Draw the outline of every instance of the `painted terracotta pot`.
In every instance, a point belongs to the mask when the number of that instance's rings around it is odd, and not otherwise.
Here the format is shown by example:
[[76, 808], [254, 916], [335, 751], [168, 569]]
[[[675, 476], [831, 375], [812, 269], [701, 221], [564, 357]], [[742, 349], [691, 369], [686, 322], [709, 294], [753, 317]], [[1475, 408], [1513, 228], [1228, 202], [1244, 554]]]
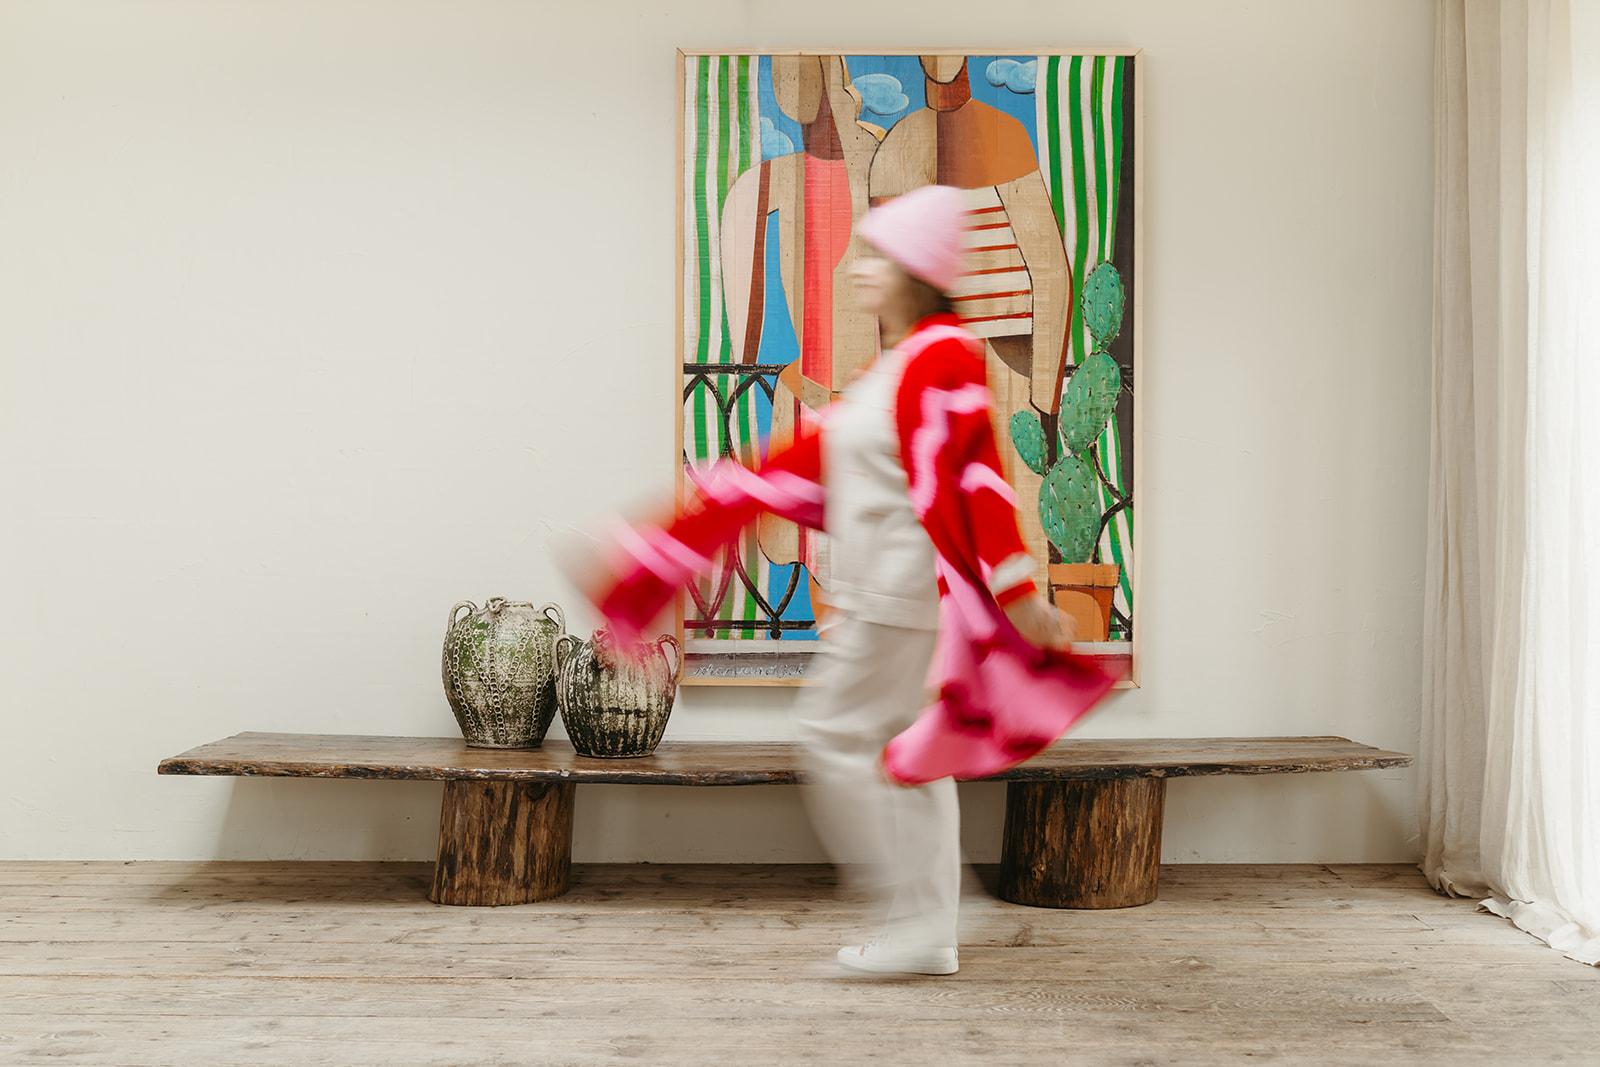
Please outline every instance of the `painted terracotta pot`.
[[495, 596], [480, 609], [471, 601], [458, 602], [451, 610], [442, 654], [442, 677], [446, 696], [468, 746], [490, 748], [534, 748], [540, 746], [556, 712], [555, 641], [565, 630], [564, 614], [554, 603], [536, 607], [531, 602], [514, 602]]
[[572, 635], [562, 635], [556, 643], [558, 705], [567, 734], [578, 754], [602, 758], [626, 758], [650, 755], [659, 744], [671, 713], [683, 665], [681, 646], [670, 634], [655, 641], [623, 647], [603, 628], [587, 643]]
[[1076, 563], [1072, 564], [1050, 564], [1049, 579], [1054, 605], [1074, 618], [1077, 629], [1076, 640], [1098, 642], [1108, 639], [1113, 599], [1121, 575], [1117, 564]]

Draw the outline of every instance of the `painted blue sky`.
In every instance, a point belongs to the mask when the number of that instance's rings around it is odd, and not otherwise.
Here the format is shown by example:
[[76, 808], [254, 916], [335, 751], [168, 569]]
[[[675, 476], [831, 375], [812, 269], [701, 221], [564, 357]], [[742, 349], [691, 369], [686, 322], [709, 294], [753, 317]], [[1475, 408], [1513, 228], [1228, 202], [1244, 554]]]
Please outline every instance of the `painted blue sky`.
[[[862, 118], [888, 129], [912, 112], [926, 107], [924, 75], [917, 56], [847, 55], [847, 70], [863, 95], [866, 108]], [[1030, 64], [1036, 64], [1037, 57], [1021, 56], [974, 55], [969, 58], [969, 79], [974, 97], [1017, 118], [1037, 145], [1034, 93], [1016, 91], [1031, 87]], [[801, 134], [800, 125], [779, 111], [773, 91], [771, 56], [761, 56], [759, 63], [758, 86], [762, 119], [762, 159], [769, 159], [800, 150]], [[1002, 83], [993, 85], [991, 77]]]

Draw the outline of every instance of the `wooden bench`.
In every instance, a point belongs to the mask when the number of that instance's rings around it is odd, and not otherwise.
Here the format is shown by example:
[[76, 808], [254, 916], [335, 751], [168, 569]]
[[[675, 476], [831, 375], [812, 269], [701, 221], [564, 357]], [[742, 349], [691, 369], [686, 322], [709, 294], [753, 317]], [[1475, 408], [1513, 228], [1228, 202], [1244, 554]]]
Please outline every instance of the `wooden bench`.
[[[527, 903], [560, 895], [569, 887], [575, 786], [612, 783], [699, 786], [790, 784], [798, 782], [800, 751], [791, 743], [667, 742], [648, 758], [606, 761], [578, 756], [565, 741], [549, 741], [539, 750], [470, 749], [460, 739], [247, 732], [196, 748], [159, 764], [160, 774], [445, 781], [438, 852], [429, 899], [444, 905], [499, 905]], [[1398, 767], [1410, 764], [1411, 757], [1333, 737], [1068, 740], [994, 779], [1008, 782], [999, 892], [1009, 902], [1055, 908], [1118, 908], [1148, 903], [1156, 898], [1166, 779], [1171, 777], [1292, 773]]]

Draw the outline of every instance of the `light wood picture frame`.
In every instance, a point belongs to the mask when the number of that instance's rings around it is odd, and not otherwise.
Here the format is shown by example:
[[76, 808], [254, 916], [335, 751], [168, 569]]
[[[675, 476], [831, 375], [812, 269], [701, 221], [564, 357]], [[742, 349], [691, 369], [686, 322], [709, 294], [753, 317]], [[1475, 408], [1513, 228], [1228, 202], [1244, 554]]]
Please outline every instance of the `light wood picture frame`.
[[[1142, 595], [1133, 520], [1141, 463], [1143, 107], [1143, 54], [1137, 49], [1024, 49], [1003, 53], [932, 49], [678, 50], [674, 479], [680, 504], [698, 470], [722, 457], [753, 463], [799, 419], [826, 404], [876, 351], [875, 324], [851, 304], [845, 272], [858, 247], [855, 226], [870, 204], [932, 180], [964, 189], [972, 201], [971, 274], [953, 294], [967, 327], [985, 338], [1003, 462], [1018, 493], [1025, 537], [1039, 560], [1038, 582], [1092, 639], [1077, 648], [1114, 664], [1127, 686], [1138, 685]], [[676, 620], [687, 655], [687, 685], [802, 685], [826, 595], [826, 539], [766, 520], [719, 559], [717, 571], [680, 602]]]

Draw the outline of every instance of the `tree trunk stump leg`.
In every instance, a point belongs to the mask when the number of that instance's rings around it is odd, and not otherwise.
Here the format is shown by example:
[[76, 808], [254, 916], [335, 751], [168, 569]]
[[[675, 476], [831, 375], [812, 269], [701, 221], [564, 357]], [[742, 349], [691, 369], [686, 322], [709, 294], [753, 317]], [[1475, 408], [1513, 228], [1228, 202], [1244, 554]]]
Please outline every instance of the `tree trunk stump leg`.
[[442, 905], [493, 906], [522, 904], [556, 897], [568, 891], [576, 783], [463, 780], [445, 782], [438, 851], [429, 900]]
[[1151, 903], [1157, 896], [1161, 836], [1166, 782], [1164, 778], [1138, 777], [1106, 780], [1016, 781], [1008, 783], [999, 887], [999, 896], [1009, 902], [1040, 907], [1083, 909], [1123, 908]]

